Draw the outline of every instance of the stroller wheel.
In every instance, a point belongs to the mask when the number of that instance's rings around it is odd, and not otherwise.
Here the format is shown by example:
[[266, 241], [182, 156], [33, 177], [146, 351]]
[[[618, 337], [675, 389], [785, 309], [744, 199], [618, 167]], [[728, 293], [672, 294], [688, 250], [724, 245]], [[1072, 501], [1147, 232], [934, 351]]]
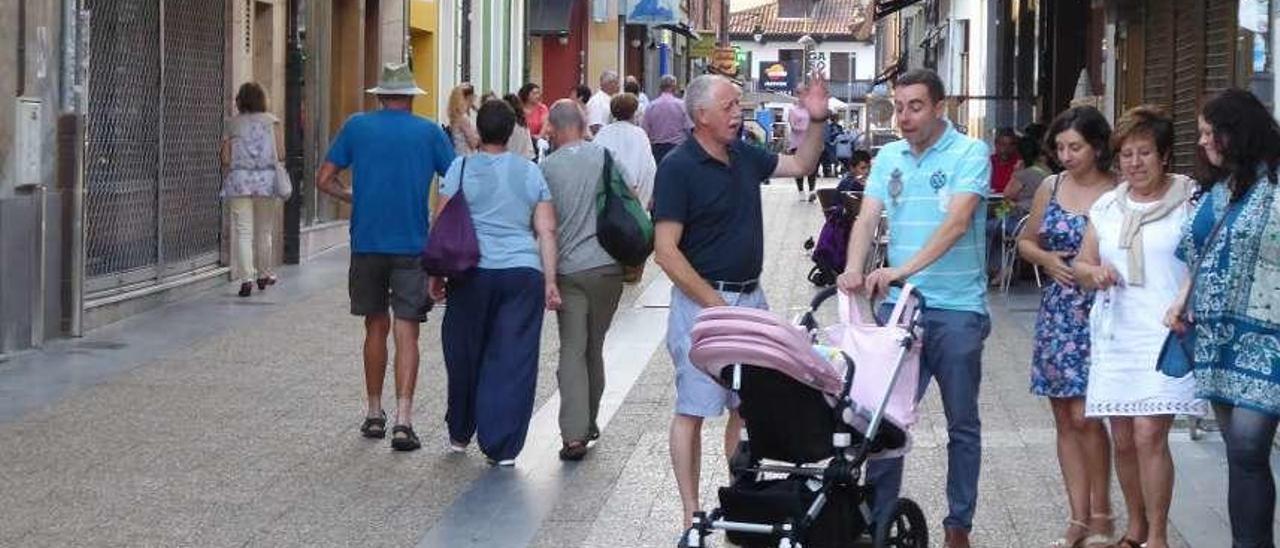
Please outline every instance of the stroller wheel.
[[928, 548], [928, 529], [923, 512], [918, 505], [909, 499], [898, 498], [890, 518], [884, 522], [876, 525], [873, 541], [873, 548]]

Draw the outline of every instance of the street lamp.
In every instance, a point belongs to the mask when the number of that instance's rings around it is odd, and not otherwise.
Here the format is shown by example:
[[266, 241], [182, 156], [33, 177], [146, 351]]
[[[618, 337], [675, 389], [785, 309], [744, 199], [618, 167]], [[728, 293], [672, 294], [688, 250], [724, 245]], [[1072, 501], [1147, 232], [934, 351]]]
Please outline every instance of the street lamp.
[[754, 27], [752, 36], [754, 41], [759, 44], [763, 44], [765, 36], [763, 28], [758, 24]]

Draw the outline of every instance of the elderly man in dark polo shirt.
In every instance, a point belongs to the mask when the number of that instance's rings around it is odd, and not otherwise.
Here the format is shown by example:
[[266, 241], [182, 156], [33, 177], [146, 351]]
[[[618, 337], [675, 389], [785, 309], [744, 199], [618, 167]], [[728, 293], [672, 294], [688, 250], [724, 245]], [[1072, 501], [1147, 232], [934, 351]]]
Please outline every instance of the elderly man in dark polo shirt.
[[[730, 403], [730, 394], [689, 362], [690, 333], [695, 317], [703, 308], [728, 305], [768, 308], [758, 281], [763, 265], [763, 223], [759, 181], [774, 177], [794, 177], [813, 172], [824, 146], [822, 132], [810, 132], [794, 155], [780, 156], [745, 144], [738, 137], [742, 122], [741, 89], [722, 76], [706, 75], [694, 79], [687, 87], [684, 103], [694, 127], [691, 137], [663, 158], [656, 175], [654, 203], [656, 261], [674, 283], [668, 324], [667, 345], [676, 369], [677, 401], [669, 439], [672, 462], [683, 505], [685, 528], [699, 507], [698, 493], [701, 462], [701, 427], [704, 418], [718, 416]], [[818, 74], [799, 101], [816, 123], [828, 118], [826, 83]], [[725, 455], [731, 455], [738, 443], [740, 419], [733, 412], [725, 431]]]

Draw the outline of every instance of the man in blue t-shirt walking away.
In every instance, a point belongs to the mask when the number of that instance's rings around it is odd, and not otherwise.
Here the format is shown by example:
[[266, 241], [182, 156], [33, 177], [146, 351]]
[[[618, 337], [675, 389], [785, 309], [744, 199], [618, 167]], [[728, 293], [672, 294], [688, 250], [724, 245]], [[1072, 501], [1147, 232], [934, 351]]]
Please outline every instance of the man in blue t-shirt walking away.
[[[694, 126], [692, 136], [666, 155], [657, 170], [654, 200], [655, 260], [673, 283], [666, 343], [674, 364], [677, 399], [669, 436], [669, 449], [684, 513], [684, 527], [689, 528], [692, 514], [699, 509], [699, 481], [701, 466], [701, 430], [704, 418], [719, 416], [731, 403], [729, 392], [690, 362], [691, 330], [697, 315], [704, 308], [729, 305], [767, 309], [767, 305], [759, 280], [763, 264], [764, 236], [760, 181], [773, 177], [794, 177], [813, 172], [823, 149], [823, 134], [818, 130], [807, 134], [794, 155], [781, 156], [749, 145], [738, 138], [742, 122], [741, 89], [723, 76], [705, 75], [692, 80], [685, 93], [685, 107]], [[825, 81], [817, 74], [795, 109], [803, 109], [814, 123], [826, 123], [828, 94]], [[738, 444], [741, 420], [732, 412], [725, 431], [725, 456], [732, 456]]]
[[[897, 122], [904, 139], [883, 146], [872, 165], [860, 211], [852, 229], [845, 272], [838, 279], [839, 288], [849, 292], [864, 291], [872, 295], [884, 294], [892, 282], [914, 283], [926, 301], [921, 319], [924, 331], [920, 381], [916, 398], [923, 396], [931, 376], [937, 379], [949, 433], [947, 487], [949, 512], [944, 522], [946, 548], [967, 548], [976, 504], [981, 453], [978, 398], [983, 344], [991, 329], [986, 303], [985, 236], [985, 200], [989, 186], [990, 164], [986, 144], [960, 134], [945, 117], [944, 86], [935, 72], [925, 69], [906, 72], [895, 83], [893, 97]], [[874, 487], [874, 520], [882, 522], [890, 516], [901, 485], [903, 458], [874, 460], [867, 467], [867, 479]], [[889, 265], [863, 276], [863, 265], [882, 211], [887, 211], [890, 237], [888, 253]], [[901, 297], [896, 290], [889, 295], [890, 303]]]
[[[382, 391], [386, 370], [388, 333], [394, 333], [397, 403], [391, 445], [394, 450], [411, 451], [422, 446], [412, 427], [412, 404], [419, 362], [418, 336], [431, 304], [427, 294], [427, 277], [419, 262], [428, 229], [428, 192], [434, 173], [443, 176], [454, 158], [452, 143], [438, 124], [412, 114], [412, 99], [427, 92], [417, 87], [407, 64], [386, 64], [377, 87], [366, 91], [378, 96], [382, 109], [350, 116], [338, 133], [316, 178], [318, 189], [352, 205], [350, 224], [351, 252], [348, 286], [352, 315], [363, 316], [366, 330], [363, 352], [368, 408], [361, 431], [364, 437], [382, 439], [386, 434], [386, 415], [382, 408]], [[354, 172], [351, 188], [346, 188], [336, 179], [339, 171], [349, 168]]]

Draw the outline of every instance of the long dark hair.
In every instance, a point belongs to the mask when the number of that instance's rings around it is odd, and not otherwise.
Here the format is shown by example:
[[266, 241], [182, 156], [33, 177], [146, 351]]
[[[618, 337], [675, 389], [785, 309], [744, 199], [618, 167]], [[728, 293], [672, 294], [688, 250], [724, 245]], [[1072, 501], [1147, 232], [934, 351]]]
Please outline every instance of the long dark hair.
[[529, 97], [534, 90], [540, 89], [539, 85], [531, 82], [523, 85], [519, 90], [517, 94], [523, 105], [529, 103]]
[[1275, 184], [1275, 173], [1280, 161], [1280, 126], [1259, 99], [1250, 92], [1238, 89], [1227, 89], [1209, 98], [1202, 107], [1201, 115], [1207, 124], [1212, 127], [1214, 144], [1223, 156], [1222, 166], [1215, 166], [1209, 163], [1202, 149], [1197, 153], [1202, 167], [1202, 184], [1209, 185], [1230, 177], [1230, 188], [1233, 201], [1243, 197], [1257, 181], [1259, 164], [1265, 164], [1270, 175], [1269, 179]]

